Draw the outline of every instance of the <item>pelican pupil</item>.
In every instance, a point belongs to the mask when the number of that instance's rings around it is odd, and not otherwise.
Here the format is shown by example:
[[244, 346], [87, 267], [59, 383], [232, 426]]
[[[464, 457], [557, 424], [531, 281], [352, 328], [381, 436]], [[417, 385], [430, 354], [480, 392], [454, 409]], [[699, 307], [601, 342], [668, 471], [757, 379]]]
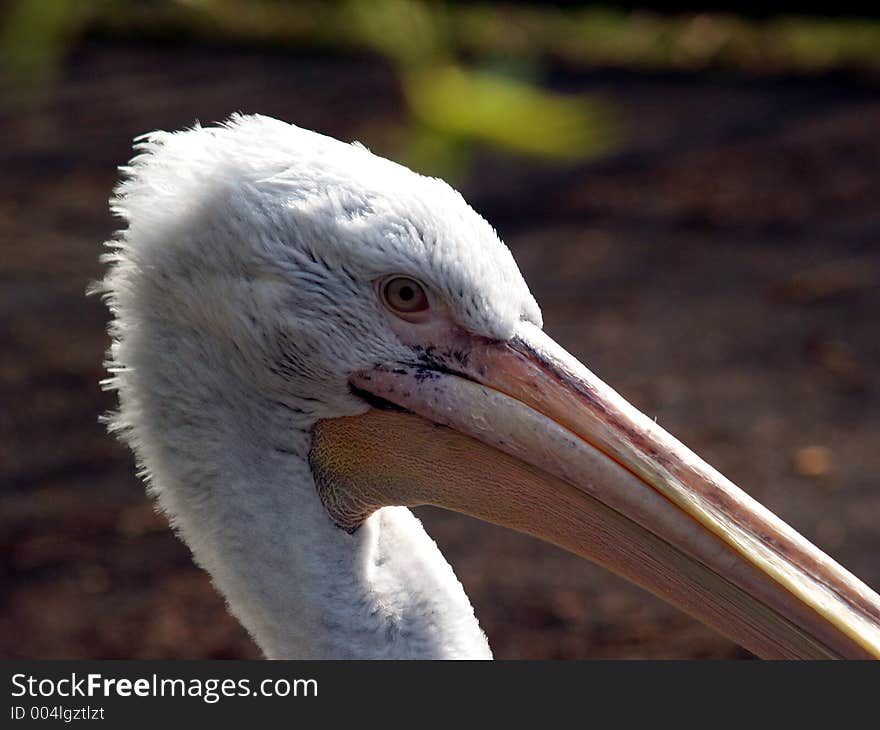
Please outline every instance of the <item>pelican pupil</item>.
[[412, 288], [408, 286], [404, 286], [399, 290], [399, 295], [402, 300], [407, 301], [411, 300], [415, 296], [414, 292]]

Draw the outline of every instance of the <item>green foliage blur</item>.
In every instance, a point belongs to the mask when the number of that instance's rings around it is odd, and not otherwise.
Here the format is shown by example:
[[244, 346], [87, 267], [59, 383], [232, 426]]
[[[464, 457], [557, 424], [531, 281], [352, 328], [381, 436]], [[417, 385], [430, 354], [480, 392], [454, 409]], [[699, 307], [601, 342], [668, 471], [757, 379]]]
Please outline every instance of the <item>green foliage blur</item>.
[[659, 69], [745, 68], [763, 71], [808, 73], [844, 67], [872, 73], [880, 69], [880, 21], [780, 17], [757, 21], [718, 12], [667, 16], [592, 6], [567, 11], [541, 6], [476, 3], [447, 4], [436, 0], [337, 0], [328, 2], [275, 0], [12, 0], [0, 20], [0, 93], [20, 104], [39, 98], [40, 90], [53, 82], [69, 48], [86, 33], [94, 37], [173, 39], [343, 53], [374, 53], [386, 58], [396, 71], [409, 116], [394, 136], [400, 149], [388, 151], [418, 170], [456, 179], [467, 170], [475, 145], [487, 145], [514, 153], [561, 161], [577, 161], [611, 150], [620, 134], [612, 105], [606, 100], [554, 93], [540, 84], [550, 64]]

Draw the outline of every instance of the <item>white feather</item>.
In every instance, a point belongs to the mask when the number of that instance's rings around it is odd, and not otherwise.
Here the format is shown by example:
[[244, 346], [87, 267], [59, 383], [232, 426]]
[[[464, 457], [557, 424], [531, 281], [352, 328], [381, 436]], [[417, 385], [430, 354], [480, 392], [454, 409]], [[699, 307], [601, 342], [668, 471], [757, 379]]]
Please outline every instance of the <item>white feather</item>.
[[113, 315], [108, 387], [118, 390], [120, 408], [110, 425], [133, 449], [152, 494], [266, 656], [295, 658], [490, 657], [488, 645], [460, 583], [416, 518], [403, 507], [378, 510], [354, 536], [335, 528], [320, 504], [306, 459], [310, 427], [319, 419], [362, 413], [367, 406], [348, 391], [349, 374], [378, 362], [406, 356], [406, 349], [383, 317], [371, 283], [379, 276], [399, 273], [421, 278], [443, 296], [455, 321], [472, 332], [494, 338], [508, 338], [521, 318], [540, 324], [540, 313], [510, 254], [491, 227], [445, 182], [417, 175], [366, 150], [270, 118], [235, 116], [222, 126], [173, 133], [155, 132], [142, 138], [111, 206], [128, 224], [110, 244], [108, 273], [100, 285]]

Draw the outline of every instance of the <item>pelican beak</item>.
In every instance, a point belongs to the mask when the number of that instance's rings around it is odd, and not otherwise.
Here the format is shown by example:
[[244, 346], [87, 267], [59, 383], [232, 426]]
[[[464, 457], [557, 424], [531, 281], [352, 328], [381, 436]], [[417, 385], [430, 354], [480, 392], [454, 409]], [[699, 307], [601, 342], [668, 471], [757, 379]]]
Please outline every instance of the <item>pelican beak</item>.
[[320, 422], [315, 426], [310, 460], [321, 497], [332, 518], [344, 529], [354, 530], [379, 506], [431, 504], [453, 509], [539, 537], [603, 565], [685, 610], [756, 654], [768, 658], [880, 658], [880, 597], [621, 397], [535, 326], [522, 324], [513, 340], [500, 342], [456, 335], [447, 352], [433, 353], [417, 363], [382, 366], [354, 375], [351, 386], [375, 406], [364, 415]]

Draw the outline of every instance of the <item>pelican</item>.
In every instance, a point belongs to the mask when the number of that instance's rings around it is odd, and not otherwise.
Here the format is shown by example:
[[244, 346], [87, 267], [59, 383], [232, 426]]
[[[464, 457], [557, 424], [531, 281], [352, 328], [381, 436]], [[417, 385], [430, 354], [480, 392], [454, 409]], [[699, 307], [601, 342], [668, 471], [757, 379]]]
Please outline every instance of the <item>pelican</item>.
[[150, 493], [267, 658], [491, 658], [490, 648], [462, 585], [408, 506], [436, 505], [534, 535], [607, 567], [665, 599], [759, 655], [770, 658], [880, 658], [880, 597], [613, 391], [542, 331], [541, 312], [508, 249], [490, 225], [451, 187], [349, 144], [268, 117], [235, 115], [221, 125], [141, 136], [110, 205], [127, 225], [108, 244], [106, 277], [97, 285], [111, 312], [107, 387], [118, 391], [119, 407], [108, 426], [131, 446]]

